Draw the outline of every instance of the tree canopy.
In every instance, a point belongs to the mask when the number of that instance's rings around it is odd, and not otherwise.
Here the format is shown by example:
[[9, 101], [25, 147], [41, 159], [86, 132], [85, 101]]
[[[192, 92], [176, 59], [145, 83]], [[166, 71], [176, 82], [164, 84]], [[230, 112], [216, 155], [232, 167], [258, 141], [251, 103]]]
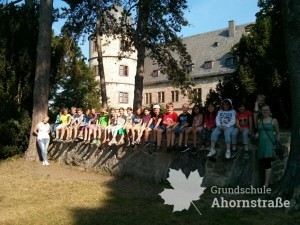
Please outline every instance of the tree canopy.
[[290, 105], [289, 80], [288, 72], [287, 68], [286, 55], [284, 47], [283, 26], [281, 1], [275, 0], [261, 0], [257, 2], [260, 10], [256, 15], [256, 23], [248, 27], [249, 31], [242, 37], [239, 43], [232, 47], [232, 53], [238, 58], [237, 68], [236, 72], [225, 77], [218, 90], [222, 98], [231, 98], [236, 102], [243, 101], [252, 110], [254, 105], [256, 94], [264, 94], [267, 98], [267, 102], [273, 109], [274, 116], [280, 120], [281, 126], [287, 126], [290, 122], [288, 116], [290, 112]]

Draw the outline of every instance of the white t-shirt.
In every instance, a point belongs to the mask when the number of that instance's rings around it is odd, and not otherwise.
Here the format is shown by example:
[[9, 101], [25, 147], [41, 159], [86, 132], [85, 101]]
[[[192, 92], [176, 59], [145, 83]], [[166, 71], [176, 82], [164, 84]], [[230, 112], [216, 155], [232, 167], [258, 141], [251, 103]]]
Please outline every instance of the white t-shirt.
[[49, 123], [46, 124], [42, 122], [41, 121], [38, 125], [38, 134], [37, 139], [51, 138], [49, 136], [50, 127]]

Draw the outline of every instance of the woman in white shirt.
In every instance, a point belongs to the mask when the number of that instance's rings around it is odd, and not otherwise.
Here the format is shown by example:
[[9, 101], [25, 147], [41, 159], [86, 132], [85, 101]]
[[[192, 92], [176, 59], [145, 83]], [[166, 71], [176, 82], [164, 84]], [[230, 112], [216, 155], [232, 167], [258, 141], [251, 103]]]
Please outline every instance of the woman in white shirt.
[[49, 117], [47, 116], [45, 116], [42, 121], [38, 123], [34, 130], [34, 132], [37, 136], [37, 139], [38, 145], [41, 151], [42, 158], [43, 160], [42, 165], [46, 165], [48, 166], [49, 164], [47, 160], [47, 156], [48, 148], [50, 140], [50, 135], [49, 137], [50, 129], [50, 124], [48, 123], [49, 119]]

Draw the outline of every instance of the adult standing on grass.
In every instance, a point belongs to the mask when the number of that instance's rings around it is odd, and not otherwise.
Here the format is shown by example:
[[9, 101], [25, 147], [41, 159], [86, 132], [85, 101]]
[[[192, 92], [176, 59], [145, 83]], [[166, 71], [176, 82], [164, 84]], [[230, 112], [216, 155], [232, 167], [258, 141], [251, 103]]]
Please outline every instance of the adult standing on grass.
[[270, 108], [267, 104], [262, 107], [262, 119], [258, 120], [258, 133], [256, 133], [256, 138], [259, 138], [259, 142], [258, 157], [259, 159], [263, 164], [265, 171], [265, 179], [264, 186], [268, 188], [270, 178], [271, 176], [271, 162], [273, 161], [274, 157], [273, 144], [275, 141], [275, 139], [279, 140], [280, 136], [279, 130], [279, 126], [278, 121], [274, 118], [272, 118]]
[[45, 116], [42, 121], [37, 124], [34, 130], [34, 134], [38, 135], [37, 136], [37, 139], [38, 145], [41, 151], [42, 158], [43, 160], [42, 165], [46, 165], [48, 166], [49, 164], [47, 160], [47, 156], [48, 148], [50, 140], [50, 135], [49, 137], [50, 129], [50, 124], [48, 123], [49, 119], [49, 117], [47, 116]]

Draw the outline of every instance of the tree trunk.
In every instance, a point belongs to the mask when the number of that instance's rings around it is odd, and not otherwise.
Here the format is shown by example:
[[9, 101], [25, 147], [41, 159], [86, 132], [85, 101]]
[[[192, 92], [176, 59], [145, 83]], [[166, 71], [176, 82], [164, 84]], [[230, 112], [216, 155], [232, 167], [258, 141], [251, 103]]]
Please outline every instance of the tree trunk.
[[101, 28], [100, 11], [99, 9], [96, 25], [96, 38], [97, 50], [98, 58], [97, 56], [98, 62], [98, 73], [100, 77], [100, 85], [101, 97], [102, 107], [106, 109], [108, 108], [107, 96], [105, 79], [105, 75], [103, 61], [102, 48], [102, 44], [101, 40], [102, 36]]
[[135, 80], [134, 98], [133, 107], [134, 109], [138, 108], [142, 108], [143, 92], [143, 88], [144, 72], [144, 68], [145, 52], [145, 48], [144, 44], [139, 44], [137, 51], [137, 66]]
[[144, 69], [144, 63], [146, 55], [145, 53], [146, 51], [146, 47], [147, 37], [144, 35], [147, 34], [149, 16], [149, 12], [151, 7], [152, 1], [146, 0], [144, 0], [139, 2], [138, 11], [138, 16], [137, 27], [135, 32], [134, 39], [135, 46], [137, 50], [137, 66], [135, 80], [134, 99], [133, 103], [133, 107], [134, 109], [143, 107], [142, 106], [143, 95], [143, 91]]
[[49, 86], [50, 69], [51, 49], [51, 32], [52, 20], [53, 0], [40, 0], [39, 23], [39, 28], [37, 48], [37, 54], [36, 67], [34, 87], [33, 99], [33, 103], [32, 124], [29, 143], [28, 148], [25, 154], [25, 159], [33, 161], [34, 160], [38, 160], [38, 157], [36, 145], [36, 138], [33, 134], [33, 130], [38, 122], [42, 121], [42, 118], [48, 114], [48, 108]]
[[276, 195], [291, 198], [291, 206], [289, 210], [300, 208], [300, 118], [299, 114], [300, 110], [300, 56], [299, 52], [300, 46], [300, 0], [283, 0], [283, 10], [285, 45], [290, 79], [291, 105], [292, 109], [291, 122], [292, 126], [291, 131], [291, 141], [290, 152], [285, 173], [277, 188], [274, 193]]

